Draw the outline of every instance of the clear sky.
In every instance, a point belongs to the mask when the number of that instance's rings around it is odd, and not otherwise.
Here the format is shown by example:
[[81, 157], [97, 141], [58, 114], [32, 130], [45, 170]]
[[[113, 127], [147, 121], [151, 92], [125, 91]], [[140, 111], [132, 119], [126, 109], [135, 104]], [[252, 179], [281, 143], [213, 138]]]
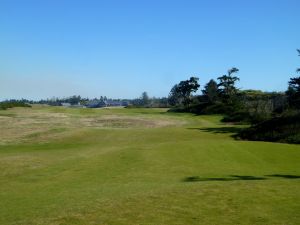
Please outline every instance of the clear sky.
[[227, 69], [234, 66], [240, 69], [239, 75], [241, 80], [238, 86], [244, 89], [259, 89], [267, 91], [284, 91], [291, 76], [295, 75], [295, 70], [300, 64], [300, 60], [295, 49], [300, 48], [300, 0], [135, 0], [108, 0], [104, 1], [98, 0], [0, 0], [0, 99], [13, 98], [23, 98], [37, 99], [55, 96], [62, 97], [77, 94], [89, 97], [98, 97], [102, 95], [115, 98], [129, 98], [138, 97], [145, 90], [151, 96], [167, 96], [169, 91], [174, 84], [195, 75], [200, 78], [201, 88], [210, 79], [226, 73]]

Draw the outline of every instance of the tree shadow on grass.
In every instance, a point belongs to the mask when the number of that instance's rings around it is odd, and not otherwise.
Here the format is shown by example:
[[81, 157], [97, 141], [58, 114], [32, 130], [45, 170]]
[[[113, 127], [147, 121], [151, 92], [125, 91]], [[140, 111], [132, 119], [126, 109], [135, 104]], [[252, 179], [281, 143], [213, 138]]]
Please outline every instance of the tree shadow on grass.
[[235, 134], [240, 132], [243, 128], [235, 127], [215, 127], [213, 128], [187, 128], [189, 129], [202, 131], [207, 132], [219, 134], [231, 133]]
[[215, 178], [202, 178], [198, 176], [193, 176], [184, 178], [183, 181], [186, 182], [190, 182], [207, 181], [229, 181], [246, 180], [264, 180], [268, 178], [262, 177], [248, 176], [230, 175], [229, 177]]
[[267, 175], [265, 176], [270, 177], [283, 178], [288, 179], [300, 179], [300, 176], [296, 175], [289, 175], [277, 174], [273, 174], [271, 175]]
[[215, 177], [209, 178], [205, 177], [193, 176], [187, 177], [183, 179], [183, 182], [194, 182], [213, 181], [230, 181], [249, 180], [247, 181], [256, 180], [265, 180], [269, 179], [273, 177], [277, 178], [290, 179], [299, 179], [300, 177], [300, 176], [294, 175], [272, 174], [274, 175], [266, 175], [261, 177], [253, 176], [247, 176], [235, 175], [231, 175], [227, 177]]

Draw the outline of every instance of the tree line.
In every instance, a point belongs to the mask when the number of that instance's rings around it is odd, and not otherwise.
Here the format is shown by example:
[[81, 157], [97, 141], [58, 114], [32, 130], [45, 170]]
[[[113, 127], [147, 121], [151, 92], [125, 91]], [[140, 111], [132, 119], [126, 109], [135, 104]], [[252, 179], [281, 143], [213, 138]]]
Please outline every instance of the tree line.
[[[206, 84], [200, 95], [193, 95], [200, 88], [199, 77], [190, 77], [190, 79], [182, 81], [172, 87], [169, 94], [168, 101], [172, 107], [170, 111], [177, 112], [190, 112], [198, 114], [220, 114], [224, 115], [223, 122], [250, 123], [251, 127], [240, 132], [240, 137], [245, 139], [258, 140], [279, 141], [296, 143], [300, 143], [300, 76], [293, 76], [288, 82], [287, 91], [283, 92], [275, 92], [269, 93], [256, 90], [240, 90], [236, 84], [240, 79], [238, 76], [239, 69], [235, 67], [228, 69], [226, 74], [219, 76], [216, 81], [212, 79]], [[296, 68], [296, 73], [300, 73], [300, 68]], [[300, 57], [300, 49], [297, 50]]]
[[0, 102], [0, 110], [5, 110], [9, 108], [18, 107], [31, 107], [31, 106], [28, 102], [27, 100], [23, 99], [19, 100], [13, 99], [11, 100], [9, 100]]

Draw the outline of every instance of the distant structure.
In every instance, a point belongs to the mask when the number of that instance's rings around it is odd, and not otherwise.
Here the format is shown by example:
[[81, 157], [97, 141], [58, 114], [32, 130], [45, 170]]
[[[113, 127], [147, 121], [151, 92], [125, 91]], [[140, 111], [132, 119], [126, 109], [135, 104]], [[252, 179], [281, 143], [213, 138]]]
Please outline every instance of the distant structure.
[[129, 102], [125, 101], [113, 100], [99, 100], [95, 99], [93, 100], [92, 100], [86, 103], [86, 107], [89, 108], [94, 108], [111, 107], [121, 107], [121, 106], [125, 107], [129, 105]]
[[85, 105], [81, 105], [80, 102], [78, 104], [74, 104], [69, 107], [74, 108], [86, 108], [86, 106]]
[[72, 105], [70, 103], [66, 103], [64, 102], [60, 104], [65, 107], [70, 107]]
[[94, 99], [96, 100], [91, 100], [86, 103], [86, 107], [89, 108], [97, 108], [106, 107], [106, 105], [105, 101], [101, 100], [98, 100]]
[[82, 105], [79, 101], [77, 104], [72, 104], [68, 102], [63, 102], [59, 104], [64, 107], [75, 108], [94, 108], [113, 107], [125, 107], [129, 105], [129, 101], [123, 100], [114, 100], [110, 99], [106, 100], [100, 99], [95, 99], [87, 101], [83, 104]]
[[63, 102], [62, 104], [61, 102], [61, 106], [65, 107], [76, 108], [86, 108], [86, 106], [80, 104], [80, 102], [79, 102], [76, 104], [72, 104], [67, 102]]

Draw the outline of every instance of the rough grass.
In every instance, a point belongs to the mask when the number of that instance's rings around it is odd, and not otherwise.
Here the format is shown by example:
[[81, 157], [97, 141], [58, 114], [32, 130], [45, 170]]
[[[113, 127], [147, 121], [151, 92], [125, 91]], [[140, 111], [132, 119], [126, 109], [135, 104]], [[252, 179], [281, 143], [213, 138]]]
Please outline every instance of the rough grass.
[[[10, 225], [15, 224], [38, 224], [45, 225], [82, 224], [133, 225], [138, 224], [149, 225], [214, 224], [251, 225], [259, 224], [282, 225], [293, 225], [300, 224], [300, 145], [259, 142], [237, 141], [230, 136], [240, 128], [220, 123], [221, 116], [196, 116], [185, 114], [167, 113], [161, 109], [70, 109], [59, 107], [44, 107], [40, 106], [29, 109], [11, 109], [1, 112], [0, 116], [18, 120], [10, 127], [0, 119], [0, 132], [1, 142], [5, 138], [0, 148], [0, 224]], [[91, 126], [83, 121], [88, 119], [103, 120], [104, 126]]]
[[[128, 113], [124, 113], [124, 109], [74, 109], [59, 107], [55, 107], [51, 108], [43, 106], [35, 106], [33, 110], [25, 108], [19, 109], [16, 108], [0, 112], [0, 120], [1, 130], [6, 131], [1, 134], [0, 144], [12, 143], [28, 141], [39, 139], [39, 141], [49, 141], [50, 139], [62, 137], [64, 133], [69, 133], [64, 131], [70, 131], [85, 128], [151, 128], [171, 126], [178, 126], [184, 123], [184, 120], [175, 119], [164, 116], [156, 116], [155, 119], [146, 111], [142, 109], [140, 111], [132, 110]], [[156, 112], [163, 114], [165, 111], [158, 111]]]

